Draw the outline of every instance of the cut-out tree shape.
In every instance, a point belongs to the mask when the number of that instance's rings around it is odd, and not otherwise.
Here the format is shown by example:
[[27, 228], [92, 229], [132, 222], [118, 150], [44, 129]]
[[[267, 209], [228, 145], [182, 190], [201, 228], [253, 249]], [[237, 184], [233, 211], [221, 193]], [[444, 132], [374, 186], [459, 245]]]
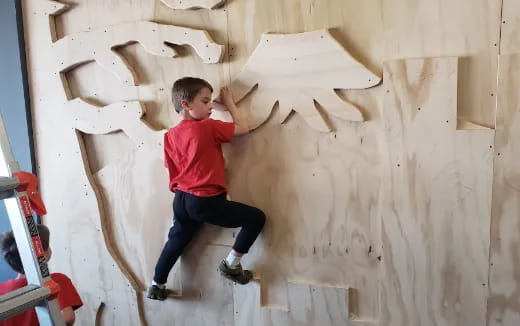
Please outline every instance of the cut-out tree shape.
[[173, 9], [184, 10], [203, 8], [208, 9], [214, 9], [222, 6], [227, 0], [161, 0], [164, 4]]
[[[110, 26], [94, 30], [66, 36], [53, 44], [53, 49], [56, 60], [57, 70], [60, 74], [64, 90], [70, 100], [71, 97], [65, 73], [84, 63], [94, 61], [108, 71], [114, 73], [125, 85], [139, 85], [134, 68], [115, 50], [131, 43], [140, 43], [146, 51], [153, 55], [165, 57], [174, 57], [178, 54], [169, 44], [192, 46], [204, 63], [217, 63], [221, 61], [225, 46], [215, 43], [206, 31], [170, 25], [159, 24], [145, 21], [136, 22]], [[68, 113], [76, 129], [88, 134], [103, 134], [121, 130], [140, 147], [145, 144], [156, 146], [159, 133], [148, 126], [141, 118], [145, 111], [144, 105], [135, 101], [129, 102], [117, 102], [105, 107], [99, 107], [91, 104], [81, 99], [76, 99], [66, 103]]]
[[[92, 174], [88, 166], [85, 148], [77, 130], [87, 134], [104, 134], [120, 131], [124, 132], [135, 145], [135, 149], [121, 159], [137, 157], [137, 161], [143, 164], [143, 170], [155, 172], [161, 164], [163, 130], [154, 130], [141, 118], [145, 113], [145, 106], [138, 101], [118, 102], [102, 107], [95, 106], [79, 98], [72, 100], [65, 73], [85, 63], [94, 61], [108, 71], [116, 75], [126, 86], [139, 84], [135, 72], [125, 59], [117, 53], [117, 49], [132, 43], [140, 43], [146, 51], [153, 55], [165, 57], [174, 57], [178, 54], [170, 45], [190, 45], [204, 63], [216, 63], [221, 61], [224, 47], [214, 42], [206, 31], [142, 21], [111, 26], [67, 36], [57, 40], [53, 17], [64, 12], [68, 6], [52, 1], [43, 1], [38, 4], [38, 13], [49, 20], [49, 53], [52, 53], [52, 63], [49, 70], [54, 72], [52, 76], [59, 76], [63, 89], [56, 88], [56, 94], [65, 95], [60, 112], [60, 126], [64, 126], [64, 137], [72, 137], [60, 142], [59, 151], [81, 154], [91, 187], [85, 188], [94, 190], [99, 209], [99, 225], [103, 237], [94, 239], [95, 244], [104, 241], [108, 253], [119, 268], [120, 273], [114, 272], [117, 278], [123, 276], [128, 282], [122, 281], [123, 286], [119, 285], [118, 289], [125, 289], [129, 285], [135, 293], [125, 292], [121, 295], [130, 300], [136, 299], [136, 311], [128, 311], [128, 316], [138, 312], [141, 324], [146, 324], [142, 312], [142, 293], [145, 289], [139, 269], [133, 267], [121, 253], [120, 244], [111, 229], [112, 222], [105, 212], [110, 206], [109, 202], [104, 203], [100, 194], [97, 176]], [[108, 294], [104, 299], [107, 304], [117, 304], [117, 300]], [[90, 296], [89, 305], [97, 304], [100, 296]]]
[[231, 85], [237, 100], [241, 100], [256, 86], [251, 105], [249, 126], [254, 129], [267, 120], [276, 102], [278, 102], [281, 122], [284, 122], [292, 111], [296, 111], [314, 128], [321, 131], [331, 131], [320, 105], [326, 113], [345, 120], [358, 121], [364, 121], [362, 113], [355, 105], [342, 99], [336, 94], [335, 89], [363, 89], [376, 85], [381, 81], [381, 77], [371, 72], [364, 66], [353, 58], [331, 35], [327, 29], [310, 32], [295, 34], [263, 34], [259, 44], [252, 54], [243, 69], [233, 81]]
[[[192, 298], [190, 292], [195, 293], [196, 300], [158, 302], [142, 301], [146, 284], [151, 279], [150, 268], [155, 262], [149, 253], [155, 242], [163, 242], [157, 237], [151, 239], [145, 238], [150, 234], [159, 234], [160, 223], [148, 223], [151, 208], [162, 213], [168, 210], [160, 205], [172, 203], [168, 192], [156, 190], [146, 194], [131, 191], [140, 188], [143, 183], [156, 184], [158, 180], [166, 180], [165, 171], [162, 167], [162, 140], [164, 131], [156, 131], [148, 127], [142, 117], [145, 113], [144, 106], [136, 101], [115, 103], [99, 108], [80, 99], [69, 98], [59, 99], [59, 104], [46, 112], [59, 112], [60, 122], [56, 134], [64, 138], [55, 145], [63, 153], [76, 153], [82, 146], [79, 130], [86, 134], [105, 134], [120, 130], [136, 143], [136, 149], [93, 174], [89, 168], [84, 147], [82, 151], [84, 169], [77, 169], [77, 166], [67, 167], [66, 174], [87, 189], [98, 189], [97, 201], [99, 210], [90, 217], [94, 225], [99, 224], [100, 234], [95, 233], [91, 239], [94, 244], [104, 243], [118, 270], [105, 253], [102, 260], [103, 265], [112, 265], [115, 270], [100, 277], [95, 288], [88, 288], [88, 305], [93, 306], [102, 299], [108, 305], [116, 306], [122, 303], [133, 304], [123, 315], [114, 309], [105, 309], [105, 320], [127, 325], [132, 323], [123, 321], [126, 314], [130, 320], [137, 320], [135, 308], [139, 313], [140, 323], [144, 325], [147, 319], [154, 322], [163, 318], [169, 321], [172, 312], [179, 312], [175, 323], [186, 324], [181, 318], [201, 317], [225, 314], [232, 318], [234, 314], [228, 314], [231, 306], [227, 301], [211, 300], [215, 288], [226, 297], [230, 299], [229, 286], [222, 284], [217, 273], [210, 278], [204, 277], [204, 272], [217, 264], [213, 261], [206, 261], [199, 274], [188, 268], [201, 266], [194, 263], [185, 264], [182, 272], [189, 278], [201, 276], [205, 283], [195, 282], [196, 292], [188, 287], [181, 287], [185, 298]], [[174, 26], [143, 22], [137, 22], [104, 28], [67, 36], [57, 42], [52, 42], [55, 64], [48, 68], [62, 77], [63, 87], [67, 90], [65, 73], [86, 62], [94, 61], [118, 76], [127, 85], [139, 84], [132, 69], [116, 51], [127, 44], [138, 42], [150, 53], [161, 56], [175, 56], [175, 51], [166, 44], [191, 45], [204, 62], [217, 62], [222, 56], [222, 47], [213, 43], [206, 32]], [[364, 72], [364, 68], [352, 59], [326, 32], [317, 35], [317, 42], [312, 37], [298, 41], [311, 48], [320, 47], [315, 62], [327, 61], [336, 56], [344, 62], [331, 68], [339, 72], [327, 82], [316, 82], [314, 87], [305, 89], [294, 82], [291, 87], [300, 90], [311, 90], [308, 104], [311, 108], [315, 99], [330, 112], [333, 105], [327, 105], [326, 99], [332, 98], [331, 103], [341, 103], [341, 110], [349, 111], [349, 104], [339, 99], [333, 91], [337, 88], [362, 88], [345, 86], [344, 79], [350, 80], [348, 67], [353, 61]], [[329, 294], [340, 303], [341, 309], [337, 309], [341, 320], [346, 319], [343, 300], [345, 291], [341, 289], [329, 289], [325, 292], [317, 288], [318, 294]], [[127, 280], [132, 290], [126, 290], [126, 284], [107, 289], [105, 294], [98, 296], [103, 281], [120, 278]], [[296, 296], [313, 299], [318, 297], [307, 291], [309, 286], [290, 292]], [[220, 257], [227, 251], [223, 247], [213, 245], [211, 257]], [[281, 90], [281, 94], [289, 94], [277, 84], [267, 85], [256, 81], [264, 89]], [[130, 246], [125, 240], [127, 234], [137, 235]], [[299, 55], [293, 57], [305, 63], [303, 50]], [[316, 72], [316, 76], [322, 76], [327, 71], [326, 67]], [[277, 75], [267, 71], [266, 76], [276, 81]], [[52, 79], [54, 88], [58, 91], [59, 79]], [[125, 201], [120, 204], [121, 191], [125, 191]], [[128, 234], [116, 228], [124, 224]], [[81, 176], [85, 169], [89, 181]], [[82, 216], [73, 216], [78, 220], [85, 221]], [[379, 82], [379, 77], [374, 77], [373, 84]], [[320, 46], [321, 35], [326, 38]], [[67, 142], [71, 136], [75, 137], [72, 142]], [[60, 9], [52, 4], [51, 9]], [[308, 40], [317, 44], [308, 45]], [[293, 305], [294, 309], [304, 306]], [[290, 38], [298, 35], [285, 35]], [[281, 97], [275, 97], [273, 103]], [[139, 232], [146, 228], [148, 232]], [[271, 112], [272, 104], [267, 113]], [[199, 260], [199, 254], [194, 259]]]
[[64, 73], [73, 69], [77, 66], [88, 62], [95, 61], [105, 69], [113, 73], [126, 85], [137, 85], [138, 81], [134, 70], [127, 62], [124, 57], [117, 53], [117, 48], [136, 42], [140, 43], [146, 51], [153, 55], [165, 57], [175, 57], [178, 53], [168, 44], [192, 46], [204, 63], [217, 63], [221, 61], [223, 54], [224, 46], [215, 43], [206, 31], [170, 25], [159, 24], [146, 21], [139, 21], [130, 23], [104, 27], [96, 30], [83, 32], [67, 36], [57, 41], [53, 46], [55, 55], [59, 59], [57, 63], [59, 72]]

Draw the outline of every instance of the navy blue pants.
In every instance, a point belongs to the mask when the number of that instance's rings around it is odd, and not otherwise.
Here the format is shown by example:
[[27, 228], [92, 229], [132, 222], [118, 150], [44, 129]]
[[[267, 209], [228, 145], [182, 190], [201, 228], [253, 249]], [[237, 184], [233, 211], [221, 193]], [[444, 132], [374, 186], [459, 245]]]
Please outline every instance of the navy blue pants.
[[236, 202], [228, 201], [225, 193], [216, 196], [206, 197], [201, 197], [193, 195], [177, 190], [173, 203], [174, 219], [173, 226], [169, 229], [168, 239], [161, 253], [155, 268], [154, 281], [159, 284], [166, 283], [168, 275], [172, 268], [184, 249], [204, 223], [207, 223], [229, 228], [242, 227], [236, 238], [233, 249], [240, 253], [247, 253], [263, 228], [265, 221], [265, 214], [257, 208]]

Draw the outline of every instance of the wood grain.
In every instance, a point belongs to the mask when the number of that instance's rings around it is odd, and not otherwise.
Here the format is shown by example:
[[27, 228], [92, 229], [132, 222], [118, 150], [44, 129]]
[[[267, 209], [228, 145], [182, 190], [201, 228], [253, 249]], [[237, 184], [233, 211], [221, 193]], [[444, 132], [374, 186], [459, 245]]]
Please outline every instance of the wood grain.
[[347, 308], [348, 304], [348, 297], [347, 290], [338, 288], [289, 283], [287, 296], [290, 304], [287, 311], [265, 308], [260, 308], [261, 298], [261, 293], [259, 284], [254, 282], [244, 286], [233, 286], [234, 299], [235, 325], [251, 325], [255, 326], [282, 325], [300, 325], [345, 326], [350, 325], [349, 321]]
[[520, 26], [520, 2], [513, 0], [502, 0], [502, 13], [501, 26], [500, 49], [500, 54], [503, 55], [513, 54], [520, 51], [520, 36], [518, 33]]
[[496, 81], [500, 36], [501, 1], [478, 0], [474, 1], [458, 0], [405, 0], [401, 1], [382, 1], [382, 16], [384, 24], [385, 59], [449, 56], [459, 56], [459, 70], [457, 116], [459, 120], [471, 122], [489, 128], [494, 128], [496, 104]]
[[[486, 297], [489, 321], [495, 325], [517, 322], [514, 192], [497, 173], [492, 229], [490, 294], [487, 290], [492, 157], [496, 78], [500, 22], [500, 1], [434, 0], [361, 1], [347, 0], [232, 0], [213, 10], [173, 10], [161, 1], [75, 1], [66, 5], [49, 1], [23, 0], [23, 12], [35, 144], [41, 188], [50, 215], [43, 220], [53, 229], [53, 270], [66, 272], [77, 286], [86, 305], [78, 313], [78, 325], [94, 325], [100, 302], [107, 304], [98, 322], [102, 325], [123, 325], [185, 323], [211, 325], [210, 317], [226, 325], [246, 325], [248, 313], [279, 309], [262, 319], [276, 325], [331, 323], [330, 315], [344, 324], [347, 302], [357, 314], [350, 324], [413, 325], [486, 325]], [[254, 295], [242, 297], [213, 270], [234, 241], [234, 230], [206, 228], [172, 273], [167, 286], [186, 297], [168, 299], [162, 306], [142, 298], [171, 221], [172, 194], [168, 191], [160, 144], [162, 132], [180, 120], [171, 108], [171, 84], [186, 75], [206, 78], [217, 89], [238, 77], [265, 33], [295, 34], [325, 29], [357, 61], [379, 77], [385, 60], [429, 56], [457, 56], [461, 58], [391, 61], [385, 68], [386, 85], [365, 90], [350, 90], [327, 84], [328, 96], [301, 106], [318, 111], [331, 133], [314, 131], [299, 113], [287, 117], [289, 105], [276, 105], [259, 87], [239, 104], [243, 109], [252, 103], [270, 113], [260, 128], [225, 147], [231, 198], [262, 208], [269, 216], [265, 230], [243, 263], [263, 278]], [[63, 71], [52, 47], [53, 42], [71, 43], [73, 35], [97, 35], [107, 27], [134, 26], [138, 21], [208, 32], [215, 43], [227, 46], [226, 56], [220, 64], [206, 64], [191, 46], [173, 46], [175, 58], [154, 55], [137, 43], [117, 47], [117, 58], [129, 66], [138, 85], [128, 85], [94, 61], [79, 65], [85, 57]], [[503, 51], [516, 51], [515, 2], [504, 0]], [[329, 111], [333, 103], [351, 103], [360, 109], [367, 122], [354, 123], [340, 119]], [[513, 154], [514, 116], [496, 142]], [[495, 151], [495, 164], [508, 176], [514, 175], [513, 159], [501, 162]], [[511, 59], [502, 84], [515, 84], [516, 59]], [[346, 288], [357, 290], [356, 302], [329, 293], [325, 289], [344, 294]], [[500, 97], [513, 103], [516, 97], [513, 85]], [[112, 46], [102, 38], [89, 42], [106, 50]], [[122, 103], [131, 103], [135, 110], [122, 111]], [[238, 303], [242, 304], [238, 319], [232, 307]], [[89, 50], [64, 49], [66, 55]], [[128, 42], [139, 35], [123, 33]], [[72, 104], [81, 106], [79, 113], [71, 111]], [[81, 123], [70, 116], [82, 116]]]
[[500, 56], [499, 92], [498, 97], [497, 126], [495, 140], [493, 199], [493, 203], [491, 215], [491, 236], [489, 290], [489, 296], [487, 313], [490, 326], [507, 325], [514, 325], [520, 322], [519, 282], [520, 278], [519, 251], [520, 238], [519, 231], [520, 226], [519, 219], [520, 208], [519, 175], [516, 162], [516, 158], [519, 153], [517, 142], [519, 130], [520, 117], [519, 113], [520, 65], [520, 58], [518, 54]]
[[144, 21], [107, 26], [99, 29], [68, 35], [58, 40], [53, 47], [54, 53], [59, 59], [57, 63], [58, 69], [62, 73], [86, 62], [95, 61], [105, 69], [117, 75], [122, 83], [128, 85], [138, 85], [136, 73], [123, 56], [119, 55], [116, 49], [131, 43], [140, 43], [146, 51], [156, 56], [169, 57], [176, 57], [178, 54], [170, 45], [190, 45], [204, 63], [217, 63], [221, 61], [224, 52], [224, 47], [214, 42], [206, 31]]
[[209, 9], [213, 9], [222, 6], [227, 0], [160, 0], [169, 7], [173, 9], [184, 10], [204, 8]]
[[388, 162], [384, 180], [382, 219], [383, 260], [381, 325], [486, 325], [486, 311], [492, 170], [493, 141], [494, 131], [488, 130], [456, 131], [457, 78], [457, 58], [431, 58], [389, 61], [385, 64], [383, 85], [385, 90], [384, 111], [386, 137], [385, 150]]
[[324, 132], [332, 131], [324, 116], [325, 112], [336, 117], [352, 121], [364, 121], [363, 115], [353, 103], [341, 100], [333, 89], [358, 89], [367, 88], [378, 84], [381, 78], [371, 72], [365, 67], [354, 59], [332, 36], [328, 30], [320, 30], [311, 32], [295, 34], [263, 34], [258, 45], [239, 74], [233, 80], [231, 87], [238, 101], [242, 99], [257, 85], [249, 111], [249, 129], [255, 129], [268, 119], [275, 103], [279, 104], [280, 122], [285, 122], [291, 112], [296, 111], [311, 127]]
[[182, 258], [182, 266], [181, 271], [183, 288], [181, 297], [170, 298], [162, 302], [150, 300], [144, 301], [146, 319], [150, 325], [190, 325], [199, 326], [214, 325], [231, 326], [235, 325], [233, 320], [234, 316], [233, 309], [233, 283], [219, 275], [217, 268], [220, 261], [228, 252], [228, 248], [217, 246], [207, 246], [194, 243], [187, 251]]

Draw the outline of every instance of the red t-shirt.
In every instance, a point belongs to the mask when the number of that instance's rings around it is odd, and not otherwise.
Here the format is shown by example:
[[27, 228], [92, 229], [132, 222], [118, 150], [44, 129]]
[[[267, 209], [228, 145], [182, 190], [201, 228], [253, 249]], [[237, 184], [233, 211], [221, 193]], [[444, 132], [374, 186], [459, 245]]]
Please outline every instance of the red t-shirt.
[[234, 133], [234, 123], [218, 121], [209, 118], [202, 120], [183, 120], [176, 126], [166, 133], [164, 139], [165, 165], [169, 172], [170, 181], [169, 187], [174, 193], [177, 189], [194, 195], [204, 197], [217, 195], [225, 192], [227, 187], [224, 170], [224, 160], [220, 143], [230, 142]]
[[[63, 309], [67, 307], [71, 307], [75, 310], [82, 306], [83, 304], [77, 292], [70, 279], [66, 275], [59, 273], [52, 273], [50, 278], [60, 285], [60, 291], [58, 295], [57, 300], [60, 309]], [[10, 318], [8, 320], [0, 321], [0, 326], [38, 326], [39, 322], [36, 313], [34, 309], [30, 309], [25, 311]], [[3, 295], [27, 285], [27, 281], [26, 278], [18, 278], [20, 279], [9, 280], [0, 284], [0, 295]]]

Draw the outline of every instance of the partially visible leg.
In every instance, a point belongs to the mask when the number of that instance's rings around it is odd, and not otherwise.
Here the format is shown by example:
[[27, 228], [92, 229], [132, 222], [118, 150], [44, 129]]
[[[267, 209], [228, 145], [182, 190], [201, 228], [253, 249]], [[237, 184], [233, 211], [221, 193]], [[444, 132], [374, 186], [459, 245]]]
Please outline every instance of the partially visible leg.
[[161, 253], [155, 268], [154, 281], [158, 284], [162, 284], [166, 283], [168, 275], [171, 270], [186, 246], [191, 240], [195, 234], [201, 227], [203, 223], [198, 221], [192, 221], [190, 220], [181, 222], [179, 219], [175, 219], [173, 225], [170, 229], [168, 236], [168, 239]]
[[218, 204], [215, 210], [215, 214], [204, 221], [225, 227], [241, 227], [232, 249], [237, 253], [242, 255], [247, 253], [262, 230], [265, 223], [266, 217], [264, 213], [260, 209], [237, 202], [225, 200]]
[[[218, 196], [205, 199], [205, 204], [197, 207], [197, 212], [196, 216], [203, 221], [208, 223], [225, 227], [241, 227], [232, 250], [226, 259], [220, 264], [219, 269], [224, 276], [232, 280], [242, 284], [248, 283], [252, 277], [252, 272], [241, 269], [240, 260], [243, 254], [247, 253], [261, 231], [265, 223], [265, 214], [257, 208], [240, 203], [226, 200], [224, 196]], [[199, 208], [204, 206], [204, 210]]]
[[242, 227], [235, 241], [233, 248], [230, 252], [225, 260], [220, 264], [219, 269], [222, 275], [229, 279], [242, 284], [247, 284], [253, 277], [253, 273], [248, 270], [243, 270], [240, 261], [243, 255], [247, 253], [260, 233], [265, 223], [265, 214], [259, 209], [239, 203], [229, 201], [228, 206], [232, 206], [231, 213], [232, 219], [237, 218], [237, 216]]
[[[237, 204], [243, 207], [236, 207], [234, 212], [239, 220], [243, 219], [242, 223], [242, 228], [238, 234], [235, 242], [233, 248], [237, 252], [243, 254], [247, 253], [262, 230], [265, 224], [266, 218], [265, 214], [260, 209], [239, 203], [232, 202], [234, 207]], [[242, 215], [246, 218], [241, 218]]]
[[185, 193], [178, 192], [175, 197], [173, 206], [174, 212], [174, 219], [168, 235], [168, 239], [161, 253], [156, 265], [152, 285], [149, 289], [148, 294], [148, 298], [159, 300], [164, 300], [167, 296], [167, 292], [165, 285], [168, 275], [184, 249], [203, 224], [201, 221], [193, 220], [189, 218], [184, 207]]
[[227, 265], [232, 268], [234, 268], [240, 264], [240, 261], [243, 255], [242, 253], [238, 252], [234, 249], [232, 249], [229, 253], [225, 260]]

